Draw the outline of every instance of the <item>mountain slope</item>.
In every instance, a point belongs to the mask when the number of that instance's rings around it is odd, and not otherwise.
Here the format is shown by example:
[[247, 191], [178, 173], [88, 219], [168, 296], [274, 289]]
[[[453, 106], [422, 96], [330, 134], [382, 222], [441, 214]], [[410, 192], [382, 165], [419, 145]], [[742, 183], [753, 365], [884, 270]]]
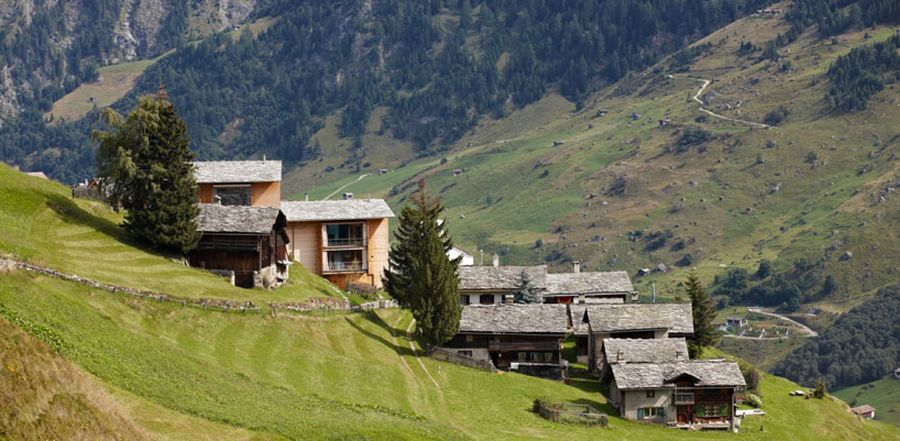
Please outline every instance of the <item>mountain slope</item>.
[[[873, 294], [875, 289], [900, 277], [893, 265], [900, 240], [896, 227], [900, 202], [894, 195], [900, 165], [897, 161], [899, 118], [896, 87], [875, 94], [867, 110], [853, 113], [834, 112], [823, 98], [830, 86], [824, 72], [839, 55], [894, 35], [895, 26], [843, 34], [833, 44], [810, 31], [782, 49], [778, 64], [740, 51], [742, 42], [761, 47], [790, 27], [782, 18], [765, 15], [745, 18], [701, 40], [688, 72], [674, 72], [671, 59], [593, 96], [580, 111], [557, 107], [556, 116], [500, 136], [478, 134], [531, 118], [525, 111], [478, 128], [442, 158], [419, 160], [383, 175], [357, 174], [308, 191], [312, 197], [324, 197], [337, 189], [362, 195], [386, 196], [399, 207], [417, 179], [425, 178], [448, 206], [451, 232], [464, 248], [502, 253], [506, 262], [535, 263], [544, 260], [559, 265], [578, 258], [591, 269], [653, 268], [661, 263], [671, 268], [696, 266], [706, 281], [734, 266], [755, 272], [761, 259], [771, 260], [778, 274], [790, 275], [796, 267], [804, 302], [839, 313]], [[722, 120], [701, 112], [693, 98], [704, 84], [696, 78], [713, 80], [700, 97], [705, 108], [729, 118], [762, 123], [767, 114], [785, 105], [791, 114], [773, 130]], [[645, 293], [652, 280], [663, 295], [674, 295], [681, 270], [641, 279], [637, 284]], [[816, 297], [827, 275], [833, 275], [837, 287], [823, 297]], [[686, 136], [699, 130], [701, 138]]]

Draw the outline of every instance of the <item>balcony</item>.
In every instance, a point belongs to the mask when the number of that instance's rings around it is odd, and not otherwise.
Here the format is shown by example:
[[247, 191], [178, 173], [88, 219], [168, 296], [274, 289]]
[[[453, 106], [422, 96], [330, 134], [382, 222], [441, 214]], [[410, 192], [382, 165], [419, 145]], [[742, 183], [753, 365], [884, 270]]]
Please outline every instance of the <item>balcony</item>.
[[342, 250], [338, 251], [328, 251], [323, 266], [323, 273], [361, 273], [367, 271], [367, 263], [365, 259], [365, 253], [361, 250]]
[[327, 248], [344, 248], [361, 247], [365, 247], [366, 242], [364, 237], [334, 237], [336, 238], [329, 237], [325, 246]]

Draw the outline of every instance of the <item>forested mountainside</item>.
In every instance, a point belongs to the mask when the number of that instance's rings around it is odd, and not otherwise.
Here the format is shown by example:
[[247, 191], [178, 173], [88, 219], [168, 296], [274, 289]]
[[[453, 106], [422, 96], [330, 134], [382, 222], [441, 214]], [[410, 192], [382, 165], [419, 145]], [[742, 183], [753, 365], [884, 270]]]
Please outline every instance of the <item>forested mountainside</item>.
[[804, 384], [812, 384], [817, 378], [824, 377], [833, 388], [847, 387], [880, 379], [895, 368], [900, 355], [900, 323], [897, 319], [900, 314], [900, 285], [891, 285], [883, 288], [868, 302], [850, 311], [840, 318], [815, 341], [811, 341], [792, 353], [774, 368], [774, 373]]
[[[341, 109], [340, 134], [357, 139], [347, 162], [357, 166], [365, 159], [366, 146], [359, 140], [375, 107], [388, 107], [377, 131], [414, 142], [420, 151], [440, 150], [459, 138], [485, 115], [498, 116], [539, 99], [554, 87], [570, 100], [578, 101], [599, 86], [621, 78], [627, 72], [650, 65], [659, 58], [767, 3], [762, 0], [725, 0], [705, 1], [659, 0], [636, 2], [621, 0], [569, 3], [544, 0], [526, 2], [499, 0], [479, 2], [450, 0], [416, 1], [347, 1], [284, 1], [261, 4], [252, 16], [275, 18], [270, 27], [256, 38], [248, 32], [235, 39], [224, 33], [185, 46], [185, 20], [163, 20], [156, 37], [138, 46], [134, 54], [150, 56], [172, 46], [178, 49], [145, 72], [133, 93], [116, 107], [127, 108], [137, 95], [155, 90], [162, 82], [189, 124], [195, 149], [201, 158], [234, 158], [266, 153], [294, 162], [316, 159], [321, 149], [309, 140], [327, 116]], [[90, 37], [68, 58], [80, 60], [86, 73], [71, 76], [67, 84], [59, 81], [68, 71], [50, 67], [56, 89], [25, 107], [23, 117], [6, 123], [0, 137], [5, 145], [4, 159], [31, 168], [40, 168], [65, 181], [87, 174], [92, 165], [89, 142], [83, 135], [96, 118], [71, 126], [49, 127], [39, 117], [60, 94], [79, 82], [92, 79], [94, 69], [119, 49], [113, 37]], [[108, 34], [122, 5], [112, 1], [72, 9], [108, 25], [98, 27]], [[47, 19], [64, 16], [65, 7], [47, 8]], [[34, 44], [33, 52], [53, 53], [46, 45]], [[94, 61], [81, 55], [87, 51], [97, 52]], [[29, 58], [33, 64], [51, 59]]]

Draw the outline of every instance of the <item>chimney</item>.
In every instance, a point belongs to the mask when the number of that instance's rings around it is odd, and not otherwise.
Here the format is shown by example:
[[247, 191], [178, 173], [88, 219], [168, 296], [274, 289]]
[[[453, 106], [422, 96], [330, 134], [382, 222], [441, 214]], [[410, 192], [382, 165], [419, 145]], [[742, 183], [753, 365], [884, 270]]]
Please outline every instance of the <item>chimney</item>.
[[345, 192], [347, 193], [343, 193], [343, 199], [346, 200], [351, 200], [354, 198], [354, 194], [349, 192]]
[[581, 263], [579, 260], [575, 260], [574, 262], [573, 260], [573, 272], [576, 273], [580, 273], [581, 269]]
[[214, 195], [213, 198], [213, 203], [217, 205], [221, 205], [222, 199], [222, 197], [218, 195]]
[[309, 193], [307, 192], [308, 193], [304, 193], [305, 199], [305, 201], [309, 201]]
[[264, 163], [267, 159], [266, 158], [266, 157], [265, 153], [263, 156], [263, 159], [262, 159]]
[[493, 255], [492, 253], [493, 261], [493, 266], [495, 267], [499, 267], [500, 265], [500, 257], [498, 254], [494, 253]]
[[619, 362], [624, 362], [625, 360], [625, 355], [623, 351], [618, 351], [616, 355], [616, 361]]

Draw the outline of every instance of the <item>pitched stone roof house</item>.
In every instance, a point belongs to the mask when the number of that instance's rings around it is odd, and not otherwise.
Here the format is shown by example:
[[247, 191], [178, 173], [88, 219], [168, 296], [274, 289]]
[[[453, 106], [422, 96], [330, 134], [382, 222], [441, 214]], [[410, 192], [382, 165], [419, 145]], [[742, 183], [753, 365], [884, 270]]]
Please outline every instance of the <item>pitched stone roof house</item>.
[[279, 207], [281, 198], [281, 184], [282, 162], [275, 160], [247, 161], [195, 161], [193, 164], [195, 168], [194, 173], [199, 189], [198, 195], [200, 203], [219, 203], [223, 205], [244, 205], [262, 207]]
[[643, 339], [629, 339], [609, 338], [604, 341], [604, 354], [605, 364], [646, 363], [659, 363], [685, 361], [689, 359], [687, 344], [685, 338]]
[[850, 411], [854, 414], [862, 418], [867, 419], [874, 419], [875, 417], [876, 410], [873, 406], [866, 404], [851, 408]]
[[382, 287], [383, 272], [388, 267], [389, 237], [389, 219], [394, 217], [394, 213], [383, 199], [345, 199], [341, 200], [307, 201], [281, 201], [281, 207], [287, 218], [287, 234], [291, 240], [290, 254], [293, 261], [300, 263], [310, 271], [324, 277], [342, 288], [365, 287]]
[[719, 360], [694, 360], [688, 361], [633, 363], [610, 363], [612, 375], [609, 392], [610, 402], [619, 408], [620, 415], [627, 419], [651, 422], [677, 427], [708, 429], [734, 429], [735, 392], [741, 392], [746, 385], [737, 363]]
[[455, 337], [443, 345], [443, 349], [475, 359], [489, 361], [499, 368], [543, 377], [559, 379], [567, 377], [567, 363], [561, 358], [561, 349], [562, 341], [571, 329], [571, 321], [567, 305], [551, 304], [499, 304], [497, 305], [472, 305], [463, 307], [459, 330]]
[[287, 277], [287, 253], [286, 246], [289, 240], [285, 232], [286, 218], [279, 208], [240, 206], [228, 206], [216, 204], [199, 204], [198, 230], [203, 234], [196, 248], [189, 253], [189, 261], [192, 266], [229, 274], [235, 285], [246, 287], [276, 286]]
[[511, 302], [526, 277], [532, 286], [540, 291], [545, 303], [604, 303], [608, 302], [623, 303], [635, 292], [627, 273], [622, 271], [610, 272], [579, 272], [580, 266], [575, 265], [576, 273], [548, 273], [547, 265], [527, 266], [500, 266], [496, 261], [494, 266], [475, 266], [461, 267], [459, 272], [460, 280], [459, 288], [462, 304], [495, 304]]
[[657, 339], [675, 337], [687, 337], [693, 334], [693, 322], [691, 305], [687, 303], [629, 303], [625, 304], [595, 304], [573, 305], [572, 309], [573, 323], [573, 331], [575, 335], [576, 351], [579, 362], [587, 364], [590, 370], [602, 368], [603, 343], [606, 338], [626, 338]]

